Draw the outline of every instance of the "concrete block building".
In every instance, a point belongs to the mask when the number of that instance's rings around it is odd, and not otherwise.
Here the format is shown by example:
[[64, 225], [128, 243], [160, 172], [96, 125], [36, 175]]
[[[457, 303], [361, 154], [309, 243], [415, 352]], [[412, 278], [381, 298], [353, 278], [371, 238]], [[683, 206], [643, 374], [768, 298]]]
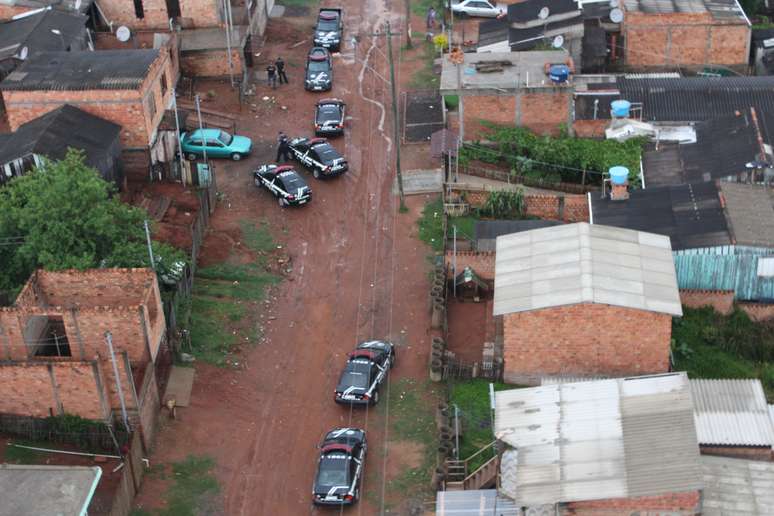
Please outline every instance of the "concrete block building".
[[497, 237], [493, 315], [503, 317], [504, 333], [503, 340], [504, 378], [507, 383], [539, 384], [541, 378], [549, 376], [582, 376], [648, 374], [668, 371], [672, 316], [682, 316], [682, 311], [669, 238], [665, 236], [585, 223], [576, 223]]
[[[146, 375], [146, 366], [154, 362], [165, 339], [165, 322], [156, 275], [151, 269], [98, 269], [85, 271], [35, 272], [22, 289], [13, 306], [0, 308], [0, 413], [24, 416], [45, 417], [52, 415], [73, 414], [89, 419], [109, 421], [120, 412], [122, 402], [133, 415], [139, 416], [142, 393], [154, 390], [155, 382], [151, 375]], [[106, 338], [106, 331], [112, 335], [112, 353]]]
[[125, 173], [129, 182], [146, 181], [150, 174], [154, 147], [165, 143], [159, 139], [159, 126], [166, 110], [171, 104], [177, 79], [168, 48], [164, 46], [160, 49], [132, 50], [109, 50], [94, 52], [42, 52], [34, 55], [1, 82], [0, 86], [11, 130], [16, 130], [23, 124], [67, 104], [119, 125]]

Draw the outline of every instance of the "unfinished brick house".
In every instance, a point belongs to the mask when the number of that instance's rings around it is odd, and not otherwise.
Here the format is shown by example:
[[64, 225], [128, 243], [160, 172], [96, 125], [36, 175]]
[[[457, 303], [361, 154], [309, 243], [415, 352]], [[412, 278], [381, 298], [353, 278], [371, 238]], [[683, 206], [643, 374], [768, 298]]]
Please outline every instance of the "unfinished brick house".
[[[458, 66], [447, 59], [443, 60], [440, 91], [444, 95], [460, 95], [462, 100], [456, 123], [461, 138], [466, 141], [486, 140], [487, 128], [480, 123], [485, 120], [496, 124], [523, 126], [539, 134], [559, 134], [561, 126], [572, 126], [572, 83], [568, 80], [557, 84], [550, 80], [547, 71], [548, 65], [568, 63], [568, 53], [561, 51], [520, 52], [464, 53], [464, 64]], [[462, 128], [458, 120], [462, 116]]]
[[496, 392], [494, 398], [494, 433], [505, 449], [501, 457], [499, 493], [520, 509], [519, 514], [584, 515], [687, 515], [703, 514], [702, 500], [705, 488], [688, 379], [685, 373], [669, 374], [558, 384]]
[[[165, 339], [165, 322], [156, 275], [151, 269], [96, 269], [87, 271], [35, 272], [22, 289], [13, 306], [0, 309], [0, 413], [36, 417], [71, 414], [94, 420], [110, 421], [121, 414], [121, 396], [132, 420], [151, 421], [158, 403], [158, 395], [152, 366]], [[106, 338], [106, 331], [112, 335], [112, 352]]]
[[12, 131], [26, 123], [66, 104], [72, 105], [82, 110], [121, 126], [120, 136], [125, 175], [129, 182], [147, 181], [153, 160], [152, 155], [161, 154], [156, 147], [170, 145], [166, 138], [159, 138], [159, 126], [166, 110], [172, 103], [177, 77], [168, 48], [164, 46], [160, 49], [126, 50], [108, 50], [93, 52], [43, 52], [33, 55], [0, 83], [0, 87], [5, 105], [8, 122]]
[[737, 0], [676, 0], [672, 2], [660, 2], [656, 0], [623, 0], [625, 15], [620, 30], [624, 41], [624, 57], [626, 66], [631, 69], [658, 68], [691, 65], [708, 65], [745, 66], [749, 60], [751, 39], [751, 25]]
[[497, 237], [493, 315], [503, 315], [503, 353], [505, 382], [521, 384], [539, 384], [542, 378], [554, 376], [614, 376], [668, 372], [672, 317], [682, 315], [682, 311], [669, 238], [665, 236], [585, 223], [578, 223], [534, 230]]

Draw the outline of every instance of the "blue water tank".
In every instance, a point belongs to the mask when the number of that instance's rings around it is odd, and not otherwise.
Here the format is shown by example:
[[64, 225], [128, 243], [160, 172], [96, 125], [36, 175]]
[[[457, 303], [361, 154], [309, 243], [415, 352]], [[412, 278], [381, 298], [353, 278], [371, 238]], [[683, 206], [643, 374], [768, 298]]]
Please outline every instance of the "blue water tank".
[[557, 83], [563, 83], [567, 81], [569, 77], [570, 71], [569, 66], [562, 64], [558, 64], [550, 66], [549, 71], [549, 77], [552, 82]]
[[621, 185], [626, 184], [628, 180], [629, 172], [628, 168], [621, 166], [614, 166], [609, 169], [609, 172], [611, 179], [612, 184], [617, 185]]
[[629, 101], [623, 100], [617, 100], [612, 102], [611, 103], [611, 112], [614, 117], [627, 118], [629, 115], [631, 104]]

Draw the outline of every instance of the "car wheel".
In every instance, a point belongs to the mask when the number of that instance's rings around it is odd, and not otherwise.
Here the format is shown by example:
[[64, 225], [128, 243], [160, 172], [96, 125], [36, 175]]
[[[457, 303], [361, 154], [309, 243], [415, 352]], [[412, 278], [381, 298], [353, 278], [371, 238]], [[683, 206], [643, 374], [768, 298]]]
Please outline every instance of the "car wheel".
[[313, 175], [315, 179], [320, 179], [320, 172], [319, 170], [315, 168], [313, 171]]
[[237, 153], [233, 153], [231, 157], [233, 161], [237, 161], [241, 160], [242, 156], [241, 154]]
[[189, 161], [193, 161], [197, 159], [197, 155], [192, 153], [188, 153], [190, 154], [187, 154], [187, 158]]
[[374, 393], [372, 400], [372, 405], [374, 405], [378, 404], [379, 398], [379, 390], [375, 390]]

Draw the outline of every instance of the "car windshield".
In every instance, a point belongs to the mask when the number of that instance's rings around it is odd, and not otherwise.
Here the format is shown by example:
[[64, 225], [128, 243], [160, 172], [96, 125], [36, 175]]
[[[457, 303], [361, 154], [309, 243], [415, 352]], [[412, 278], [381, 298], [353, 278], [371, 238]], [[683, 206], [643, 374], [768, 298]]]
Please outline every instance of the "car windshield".
[[342, 454], [325, 456], [320, 462], [316, 485], [319, 486], [348, 486], [348, 476], [347, 471], [348, 459], [346, 455]]
[[322, 72], [328, 72], [329, 68], [327, 61], [314, 61], [310, 60], [308, 67], [309, 72], [315, 72], [313, 73]]
[[335, 20], [327, 20], [319, 19], [317, 27], [318, 31], [338, 31], [338, 21], [334, 19]]
[[338, 121], [340, 118], [340, 112], [338, 106], [321, 106], [318, 113], [318, 121]]
[[283, 174], [281, 177], [287, 191], [291, 193], [298, 189], [306, 186], [299, 176], [294, 173], [289, 174]]
[[320, 146], [316, 148], [316, 150], [321, 160], [326, 162], [330, 162], [340, 157], [337, 151], [331, 147], [326, 145], [327, 146]]
[[342, 374], [340, 381], [340, 386], [345, 387], [353, 387], [359, 389], [365, 389], [368, 385], [368, 375], [364, 372], [349, 370], [345, 370]]
[[226, 145], [232, 144], [231, 143], [233, 139], [232, 135], [224, 131], [221, 131], [219, 137], [220, 140]]

